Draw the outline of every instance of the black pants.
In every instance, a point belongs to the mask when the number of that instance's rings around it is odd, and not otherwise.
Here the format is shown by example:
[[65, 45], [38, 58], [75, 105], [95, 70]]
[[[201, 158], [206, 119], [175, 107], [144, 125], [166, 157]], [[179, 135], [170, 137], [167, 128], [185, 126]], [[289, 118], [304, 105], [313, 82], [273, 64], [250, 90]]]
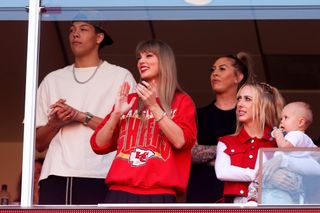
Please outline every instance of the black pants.
[[114, 190], [109, 190], [107, 194], [106, 198], [104, 202], [107, 203], [175, 203], [176, 199], [175, 195], [168, 194], [152, 195], [154, 194], [148, 195], [142, 195], [134, 194], [122, 191]]
[[69, 177], [53, 176], [51, 175], [46, 179], [39, 181], [39, 205], [44, 205], [95, 205], [99, 203], [103, 203], [108, 190], [104, 179], [87, 178]]

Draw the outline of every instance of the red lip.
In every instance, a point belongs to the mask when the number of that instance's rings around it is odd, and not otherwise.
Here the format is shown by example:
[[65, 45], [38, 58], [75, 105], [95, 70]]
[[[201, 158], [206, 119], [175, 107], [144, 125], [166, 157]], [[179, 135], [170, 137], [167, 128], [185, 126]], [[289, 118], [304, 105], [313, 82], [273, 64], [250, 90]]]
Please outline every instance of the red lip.
[[142, 65], [143, 66], [139, 66], [140, 73], [142, 73], [146, 72], [149, 68], [148, 66]]

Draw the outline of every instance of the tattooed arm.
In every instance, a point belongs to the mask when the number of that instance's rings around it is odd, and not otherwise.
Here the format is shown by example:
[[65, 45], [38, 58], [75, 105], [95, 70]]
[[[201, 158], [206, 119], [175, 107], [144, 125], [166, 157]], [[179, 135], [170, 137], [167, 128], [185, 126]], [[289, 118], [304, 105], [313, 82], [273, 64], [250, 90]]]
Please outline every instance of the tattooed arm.
[[203, 145], [195, 144], [193, 148], [192, 149], [192, 163], [195, 164], [204, 163], [208, 163], [216, 158], [216, 146], [214, 145]]

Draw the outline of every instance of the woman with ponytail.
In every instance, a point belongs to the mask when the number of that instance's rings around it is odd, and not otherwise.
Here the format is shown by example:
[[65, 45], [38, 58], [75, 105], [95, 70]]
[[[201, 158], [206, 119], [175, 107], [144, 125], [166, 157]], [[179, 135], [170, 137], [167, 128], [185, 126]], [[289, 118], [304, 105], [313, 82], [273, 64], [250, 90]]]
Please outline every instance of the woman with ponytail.
[[218, 142], [218, 138], [222, 136], [234, 133], [236, 128], [236, 97], [238, 89], [245, 83], [253, 81], [253, 61], [250, 55], [244, 52], [240, 52], [235, 55], [227, 55], [220, 57], [214, 61], [210, 70], [210, 81], [212, 90], [215, 95], [215, 99], [208, 105], [197, 109], [198, 129], [197, 142], [192, 150], [192, 163], [187, 193], [187, 203], [213, 203], [220, 202], [223, 192], [223, 183], [216, 178], [214, 166], [216, 155], [216, 147]]

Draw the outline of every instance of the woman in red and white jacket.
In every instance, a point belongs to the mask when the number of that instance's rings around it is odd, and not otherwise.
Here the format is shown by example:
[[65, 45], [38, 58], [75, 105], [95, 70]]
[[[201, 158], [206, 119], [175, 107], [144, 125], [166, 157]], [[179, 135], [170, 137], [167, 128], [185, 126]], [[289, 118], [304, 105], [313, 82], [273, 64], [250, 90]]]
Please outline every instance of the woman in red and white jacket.
[[126, 81], [120, 89], [116, 103], [113, 110], [103, 121], [96, 130], [91, 139], [91, 148], [98, 154], [104, 154], [117, 149], [117, 153], [106, 179], [106, 183], [109, 188], [109, 192], [105, 200], [106, 203], [171, 203], [176, 201], [176, 194], [185, 192], [188, 180], [191, 161], [191, 149], [196, 140], [196, 132], [195, 107], [191, 98], [181, 90], [177, 80], [177, 74], [173, 50], [165, 43], [158, 40], [152, 40], [139, 43], [136, 50], [138, 60], [137, 65], [142, 81], [136, 86], [136, 93], [129, 94], [130, 86]]
[[249, 184], [255, 179], [258, 166], [257, 162], [258, 150], [263, 147], [276, 147], [276, 143], [270, 134], [273, 126], [278, 126], [284, 101], [281, 95], [277, 89], [265, 83], [247, 83], [240, 88], [237, 97], [237, 107], [236, 111], [237, 119], [237, 126], [236, 133], [232, 135], [226, 136], [220, 138], [217, 147], [217, 155], [215, 167], [217, 178], [224, 181], [224, 202], [243, 203], [247, 203], [248, 188]]

